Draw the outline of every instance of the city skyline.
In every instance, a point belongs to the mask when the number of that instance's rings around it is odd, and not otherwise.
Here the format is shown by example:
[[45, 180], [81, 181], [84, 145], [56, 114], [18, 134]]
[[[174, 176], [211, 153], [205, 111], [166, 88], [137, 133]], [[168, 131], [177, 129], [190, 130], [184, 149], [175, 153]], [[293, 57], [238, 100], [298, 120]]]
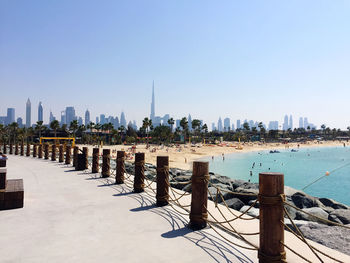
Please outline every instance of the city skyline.
[[59, 121], [60, 111], [70, 105], [74, 105], [77, 116], [84, 116], [85, 110], [89, 108], [91, 116], [110, 115], [123, 111], [127, 113], [128, 119], [140, 121], [149, 114], [149, 86], [155, 79], [157, 94], [156, 114], [171, 112], [175, 120], [189, 114], [205, 121], [209, 127], [212, 122], [217, 123], [218, 117], [228, 116], [233, 120], [247, 118], [267, 123], [271, 120], [281, 120], [281, 115], [306, 116], [318, 126], [324, 123], [328, 126], [346, 129], [350, 124], [350, 110], [347, 99], [350, 94], [350, 78], [348, 72], [350, 57], [350, 37], [349, 2], [329, 2], [307, 1], [280, 2], [276, 1], [265, 3], [254, 1], [247, 3], [241, 2], [223, 1], [219, 4], [207, 1], [194, 1], [177, 3], [153, 1], [147, 2], [119, 3], [111, 1], [95, 4], [84, 1], [43, 3], [36, 0], [19, 5], [14, 1], [1, 1], [0, 6], [0, 33], [2, 37], [0, 48], [0, 80], [1, 92], [6, 95], [0, 97], [0, 115], [5, 116], [7, 108], [16, 108], [16, 116], [21, 116], [25, 124], [25, 109], [22, 101], [30, 96], [32, 100], [32, 120], [37, 118], [33, 111], [41, 100], [44, 106], [44, 122], [48, 122], [50, 109]]

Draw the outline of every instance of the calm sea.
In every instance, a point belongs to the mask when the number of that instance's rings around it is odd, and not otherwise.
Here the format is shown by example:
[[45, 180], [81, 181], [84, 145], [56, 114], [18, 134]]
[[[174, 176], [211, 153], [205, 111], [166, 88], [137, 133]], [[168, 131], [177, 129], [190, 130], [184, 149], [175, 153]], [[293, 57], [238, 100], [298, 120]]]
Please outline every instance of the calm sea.
[[346, 147], [326, 147], [316, 148], [310, 148], [296, 149], [298, 152], [291, 152], [291, 149], [281, 149], [279, 153], [269, 153], [269, 151], [265, 151], [225, 155], [225, 160], [220, 156], [213, 157], [215, 160], [209, 159], [210, 171], [236, 179], [251, 180], [251, 182], [258, 182], [258, 174], [261, 172], [277, 172], [284, 173], [285, 177], [285, 185], [301, 190], [305, 186], [322, 176], [329, 170], [330, 175], [322, 179], [304, 190], [308, 194], [319, 197], [326, 197], [350, 205], [350, 148]]

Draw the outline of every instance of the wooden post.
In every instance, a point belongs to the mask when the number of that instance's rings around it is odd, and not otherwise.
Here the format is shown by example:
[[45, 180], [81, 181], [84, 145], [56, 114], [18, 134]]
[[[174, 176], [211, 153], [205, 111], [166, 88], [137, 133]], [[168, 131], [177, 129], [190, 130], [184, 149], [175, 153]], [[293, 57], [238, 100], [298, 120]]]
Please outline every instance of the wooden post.
[[282, 243], [284, 242], [284, 227], [282, 223], [284, 220], [284, 211], [283, 207], [284, 191], [284, 175], [279, 173], [259, 173], [259, 198], [260, 212], [259, 216], [260, 226], [260, 245], [258, 254], [260, 263], [275, 262], [285, 262], [286, 256]]
[[65, 164], [67, 164], [67, 165], [71, 163], [71, 147], [72, 146], [68, 145], [66, 147], [66, 155]]
[[103, 149], [103, 155], [102, 172], [102, 177], [109, 177], [110, 175], [110, 149]]
[[9, 146], [10, 147], [9, 152], [9, 154], [13, 154], [13, 145], [11, 142]]
[[4, 143], [3, 148], [3, 154], [7, 154], [7, 147], [6, 143]]
[[84, 167], [86, 169], [88, 169], [88, 147], [83, 147], [83, 151], [84, 159], [85, 160], [84, 163], [85, 164]]
[[52, 161], [56, 161], [56, 146], [54, 142], [52, 145], [51, 159]]
[[15, 146], [15, 155], [18, 155], [19, 154], [19, 150], [18, 143], [16, 143]]
[[[117, 151], [116, 166], [116, 184], [123, 184], [124, 182], [125, 164], [125, 151]], [[135, 167], [135, 179], [136, 177], [136, 165]]]
[[43, 158], [43, 146], [44, 145], [40, 144], [38, 146], [38, 158], [41, 159]]
[[204, 229], [207, 225], [207, 220], [208, 216], [207, 211], [208, 189], [209, 173], [209, 162], [204, 162], [194, 161], [193, 164], [192, 187], [191, 203], [190, 220], [189, 227], [194, 230]]
[[44, 145], [44, 153], [45, 157], [44, 157], [47, 161], [49, 158], [49, 145], [50, 144], [46, 143]]
[[30, 145], [31, 144], [27, 143], [26, 152], [26, 156], [29, 157], [30, 155]]
[[64, 149], [62, 144], [60, 144], [59, 147], [59, 161], [60, 163], [64, 162]]
[[73, 166], [74, 168], [77, 164], [77, 160], [78, 156], [79, 148], [80, 147], [76, 146], [73, 148]]
[[157, 156], [157, 169], [156, 186], [157, 190], [156, 195], [156, 205], [159, 206], [163, 206], [168, 205], [169, 201], [169, 157], [167, 156]]
[[143, 153], [136, 153], [135, 156], [135, 168], [134, 187], [134, 192], [139, 193], [144, 191], [145, 183], [144, 185], [145, 173], [144, 175], [145, 166], [144, 168], [145, 162], [145, 154]]
[[22, 140], [21, 144], [20, 155], [23, 156], [24, 156], [24, 143]]
[[33, 147], [33, 156], [34, 158], [37, 157], [37, 144], [34, 144]]
[[93, 148], [93, 152], [92, 167], [92, 173], [98, 173], [99, 171], [99, 148]]

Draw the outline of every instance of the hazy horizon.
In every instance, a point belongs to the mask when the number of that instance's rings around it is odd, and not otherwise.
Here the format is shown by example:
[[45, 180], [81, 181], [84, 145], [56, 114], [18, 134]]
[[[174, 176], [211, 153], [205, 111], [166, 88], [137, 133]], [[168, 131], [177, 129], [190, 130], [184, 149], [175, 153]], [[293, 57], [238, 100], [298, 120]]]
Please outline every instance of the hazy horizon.
[[261, 121], [268, 125], [268, 121], [278, 120], [282, 125], [284, 114], [293, 115], [294, 127], [298, 127], [298, 117], [306, 117], [319, 128], [323, 123], [330, 127], [346, 129], [350, 124], [350, 108], [347, 100], [350, 96], [350, 65], [350, 3], [345, 1], [300, 1], [286, 2], [276, 1], [222, 2], [200, 1], [134, 1], [130, 2], [110, 1], [61, 1], [57, 2], [37, 1], [14, 1], [0, 1], [0, 116], [6, 115], [7, 107], [16, 107], [16, 117], [21, 116], [25, 122], [25, 104], [28, 96], [32, 103], [32, 123], [36, 123], [38, 102], [42, 101], [44, 109], [44, 123], [48, 122], [50, 108], [58, 121], [65, 106], [75, 106], [77, 116], [83, 117], [86, 109], [90, 110], [92, 122], [101, 114], [117, 116], [124, 110], [127, 120], [136, 120], [139, 126], [143, 118], [150, 115], [152, 81], [155, 80], [156, 115], [162, 116], [168, 113], [175, 119], [190, 115], [194, 118], [201, 119], [211, 128], [211, 123], [229, 117], [236, 127], [236, 119]]

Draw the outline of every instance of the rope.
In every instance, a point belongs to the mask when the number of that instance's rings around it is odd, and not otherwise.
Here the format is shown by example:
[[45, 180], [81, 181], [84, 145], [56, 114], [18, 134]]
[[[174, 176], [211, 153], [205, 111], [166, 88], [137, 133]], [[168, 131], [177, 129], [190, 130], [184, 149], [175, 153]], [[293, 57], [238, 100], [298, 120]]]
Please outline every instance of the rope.
[[[293, 220], [291, 218], [288, 212], [284, 206], [283, 208], [285, 213], [293, 225], [294, 227], [300, 235], [300, 238], [301, 236], [303, 242], [306, 243], [306, 244], [317, 258], [321, 261], [319, 262], [323, 262], [321, 258], [319, 256], [314, 250], [313, 248], [308, 242], [305, 238], [301, 231], [300, 230], [295, 224]], [[293, 232], [295, 235], [294, 231]]]
[[304, 257], [300, 254], [295, 251], [288, 246], [282, 242], [280, 242], [281, 244], [296, 255], [303, 259], [305, 261], [309, 263], [311, 263], [313, 262], [309, 260]]

